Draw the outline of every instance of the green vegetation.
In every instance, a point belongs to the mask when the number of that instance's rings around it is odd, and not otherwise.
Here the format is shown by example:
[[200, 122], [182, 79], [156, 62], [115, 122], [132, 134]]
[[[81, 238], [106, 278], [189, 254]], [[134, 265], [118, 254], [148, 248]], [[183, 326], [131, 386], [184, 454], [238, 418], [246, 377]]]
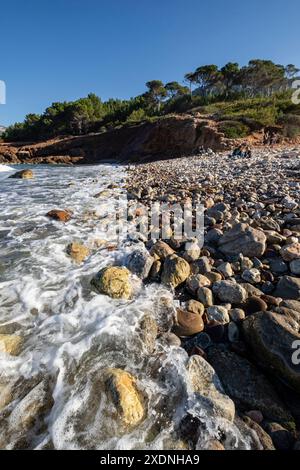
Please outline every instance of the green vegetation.
[[208, 115], [220, 122], [219, 128], [230, 138], [242, 137], [265, 126], [280, 124], [286, 136], [295, 136], [300, 134], [300, 105], [293, 105], [291, 100], [292, 84], [300, 70], [291, 64], [285, 67], [266, 60], [251, 60], [247, 66], [241, 67], [236, 63], [229, 63], [220, 69], [215, 65], [207, 65], [199, 67], [193, 72], [185, 75], [184, 80], [188, 87], [175, 81], [164, 84], [159, 80], [153, 80], [146, 83], [146, 90], [144, 94], [127, 100], [111, 99], [104, 102], [93, 93], [84, 98], [71, 102], [53, 103], [42, 115], [28, 114], [23, 123], [17, 123], [7, 128], [2, 137], [7, 141], [36, 141], [63, 135], [79, 135], [94, 132], [103, 132], [126, 124], [130, 125], [149, 120], [153, 120], [171, 113], [198, 112]]

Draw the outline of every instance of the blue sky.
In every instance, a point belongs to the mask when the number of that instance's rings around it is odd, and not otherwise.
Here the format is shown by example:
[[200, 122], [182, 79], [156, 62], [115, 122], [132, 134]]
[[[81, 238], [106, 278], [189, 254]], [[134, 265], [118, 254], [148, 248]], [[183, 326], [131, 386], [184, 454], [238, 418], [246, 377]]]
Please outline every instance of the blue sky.
[[208, 63], [224, 64], [229, 61], [237, 61], [244, 65], [250, 58], [267, 58], [283, 64], [294, 63], [300, 67], [300, 0], [89, 0], [12, 0], [1, 3], [0, 43], [1, 47], [0, 79], [7, 83], [7, 105], [0, 105], [0, 123], [5, 125], [22, 120], [26, 114], [32, 112], [39, 113], [54, 101], [73, 100], [95, 91], [104, 100], [110, 97], [128, 98], [143, 92], [145, 82], [152, 79], [160, 79], [164, 81], [181, 80], [186, 72], [193, 71], [197, 66]]

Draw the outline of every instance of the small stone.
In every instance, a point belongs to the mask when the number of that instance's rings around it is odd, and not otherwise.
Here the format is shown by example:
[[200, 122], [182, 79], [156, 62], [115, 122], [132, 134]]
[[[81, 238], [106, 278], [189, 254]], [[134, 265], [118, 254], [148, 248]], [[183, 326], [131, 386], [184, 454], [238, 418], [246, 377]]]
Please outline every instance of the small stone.
[[195, 274], [201, 274], [205, 275], [211, 271], [211, 265], [209, 257], [203, 256], [196, 261], [192, 263], [192, 272]]
[[292, 273], [296, 275], [300, 275], [300, 259], [297, 259], [290, 262], [290, 269]]
[[251, 410], [245, 413], [245, 415], [249, 417], [251, 419], [258, 424], [261, 424], [264, 419], [263, 415], [260, 410]]
[[196, 295], [197, 291], [200, 287], [208, 287], [211, 285], [211, 281], [205, 276], [200, 274], [195, 274], [197, 275], [190, 275], [186, 282], [186, 287], [189, 292], [193, 295]]
[[234, 343], [239, 341], [239, 330], [235, 322], [229, 322], [228, 327], [227, 334], [228, 332], [228, 338], [231, 343]]
[[277, 285], [277, 287], [274, 293], [275, 297], [280, 297], [284, 299], [299, 300], [300, 300], [300, 278], [293, 277], [289, 276], [283, 276], [279, 281]]
[[277, 423], [268, 423], [265, 428], [268, 433], [272, 439], [273, 442], [276, 449], [284, 451], [292, 449], [295, 442], [295, 440], [291, 432], [285, 429], [284, 427]]
[[300, 261], [300, 243], [296, 242], [298, 243], [293, 243], [285, 246], [281, 248], [280, 253], [280, 254], [284, 260], [288, 262], [299, 259]]
[[228, 312], [226, 308], [222, 306], [212, 306], [207, 308], [207, 315], [208, 321], [215, 321], [220, 323], [223, 324], [229, 323], [230, 320]]
[[201, 448], [200, 450], [213, 451], [224, 451], [225, 449], [225, 447], [219, 441], [215, 439], [210, 439], [212, 440], [207, 441]]
[[34, 177], [33, 171], [29, 169], [25, 169], [27, 170], [22, 170], [17, 172], [10, 176], [10, 178], [19, 179], [33, 179]]
[[197, 297], [200, 302], [205, 306], [203, 307], [208, 307], [212, 306], [214, 302], [213, 297], [212, 291], [209, 288], [205, 287], [200, 287], [197, 291]]
[[196, 313], [185, 311], [181, 309], [177, 309], [176, 314], [176, 319], [174, 324], [173, 331], [176, 335], [180, 337], [191, 336], [195, 334], [200, 333], [204, 328], [204, 324], [202, 318], [202, 316]]
[[242, 277], [246, 282], [253, 283], [260, 283], [261, 281], [261, 275], [259, 270], [255, 268], [251, 268], [253, 269], [247, 269], [242, 273]]
[[186, 261], [191, 262], [192, 262], [198, 259], [200, 255], [201, 251], [200, 247], [199, 247], [198, 243], [194, 242], [186, 242], [184, 249], [183, 257]]
[[185, 309], [190, 312], [196, 313], [202, 316], [204, 313], [204, 306], [202, 303], [192, 299], [185, 302]]
[[229, 315], [232, 321], [237, 322], [239, 322], [245, 319], [245, 313], [243, 309], [235, 308], [229, 310]]
[[140, 279], [144, 280], [148, 278], [151, 269], [154, 262], [154, 258], [150, 256], [148, 252], [140, 250], [136, 250], [129, 255], [126, 262], [127, 267], [133, 274], [137, 275]]
[[224, 262], [226, 263], [223, 263], [217, 267], [217, 270], [224, 275], [225, 279], [226, 278], [232, 277], [234, 273], [233, 272], [231, 264], [228, 262]]
[[223, 302], [229, 302], [235, 304], [240, 303], [246, 300], [247, 294], [244, 288], [238, 284], [233, 281], [227, 280], [216, 282], [213, 286], [213, 291], [219, 298]]
[[153, 281], [154, 281], [158, 280], [161, 270], [162, 266], [162, 262], [159, 260], [155, 260], [152, 265], [149, 275], [149, 278]]
[[206, 274], [205, 276], [212, 282], [210, 283], [214, 283], [222, 280], [223, 279], [221, 274], [217, 272], [212, 271], [207, 273]]

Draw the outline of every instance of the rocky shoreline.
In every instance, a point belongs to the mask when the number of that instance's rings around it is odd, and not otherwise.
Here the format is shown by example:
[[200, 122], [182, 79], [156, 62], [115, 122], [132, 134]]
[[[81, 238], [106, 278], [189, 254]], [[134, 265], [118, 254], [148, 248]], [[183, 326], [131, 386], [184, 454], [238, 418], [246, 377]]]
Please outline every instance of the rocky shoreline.
[[[154, 240], [138, 232], [130, 238], [130, 246], [139, 245], [125, 259], [109, 264], [94, 275], [89, 284], [89, 290], [126, 303], [134, 300], [136, 280], [147, 286], [162, 286], [164, 294], [156, 297], [154, 310], [142, 316], [132, 330], [127, 344], [105, 345], [105, 354], [114, 353], [114, 365], [99, 370], [99, 352], [84, 356], [76, 366], [76, 376], [72, 376], [72, 393], [79, 393], [88, 381], [93, 387], [74, 422], [79, 430], [89, 421], [100, 394], [118, 425], [110, 429], [106, 423], [100, 433], [115, 432], [120, 435], [139, 428], [149, 419], [150, 399], [144, 387], [145, 382], [128, 362], [137, 353], [140, 371], [162, 384], [169, 383], [173, 392], [156, 398], [152, 410], [156, 418], [150, 430], [151, 439], [175, 419], [177, 406], [181, 411], [163, 445], [165, 449], [199, 449], [220, 450], [236, 448], [267, 450], [300, 449], [300, 367], [299, 362], [300, 314], [300, 149], [256, 150], [251, 159], [232, 158], [226, 153], [207, 152], [201, 155], [129, 166], [125, 185], [129, 208], [129, 223], [150, 223], [143, 210], [157, 200], [168, 204], [201, 203], [205, 207], [203, 247], [193, 238], [174, 239], [172, 235]], [[28, 380], [0, 384], [0, 447], [27, 448], [32, 446], [32, 435], [43, 431], [43, 420], [53, 406], [54, 377], [48, 378], [38, 376]], [[0, 328], [0, 349], [12, 356], [18, 356], [22, 350], [22, 339], [13, 327]], [[74, 241], [66, 247], [67, 254], [79, 265], [90, 255], [89, 247]], [[183, 365], [188, 387], [187, 391], [168, 362], [168, 354], [170, 350], [178, 351], [178, 367]], [[58, 223], [67, 223], [74, 217], [71, 211], [54, 209], [44, 215]], [[110, 197], [114, 189], [114, 184], [108, 184], [106, 190], [94, 197]], [[34, 177], [33, 170], [25, 170], [14, 177], [29, 179]], [[191, 398], [200, 413], [194, 414], [186, 404]], [[53, 448], [51, 441], [47, 440], [40, 448]], [[79, 445], [90, 449], [92, 444], [79, 440]]]

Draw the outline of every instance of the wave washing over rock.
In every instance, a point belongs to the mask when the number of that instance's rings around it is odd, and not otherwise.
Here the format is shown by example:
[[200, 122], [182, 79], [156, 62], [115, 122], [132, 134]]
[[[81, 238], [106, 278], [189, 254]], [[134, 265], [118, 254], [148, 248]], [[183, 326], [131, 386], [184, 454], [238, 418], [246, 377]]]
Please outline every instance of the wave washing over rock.
[[[263, 229], [246, 226], [247, 210], [252, 207], [251, 217], [260, 222], [262, 208], [257, 200], [237, 206], [236, 220], [242, 217], [238, 242], [235, 228], [230, 226], [229, 205], [230, 187], [223, 203], [217, 197], [223, 190], [218, 184], [234, 170], [241, 192], [241, 180], [248, 181], [245, 194], [253, 189], [250, 176], [263, 167], [274, 175], [277, 156], [265, 163], [258, 157], [249, 162], [224, 160], [217, 170], [216, 165], [223, 157], [211, 155], [162, 163], [125, 173], [124, 167], [106, 165], [79, 167], [24, 167], [15, 178], [1, 177], [0, 252], [0, 298], [1, 308], [0, 333], [0, 448], [77, 449], [273, 449], [272, 435], [281, 427], [290, 439], [295, 433], [293, 417], [269, 381], [251, 361], [240, 337], [242, 320], [254, 309], [254, 313], [272, 305], [272, 298], [258, 289], [268, 280], [266, 262], [259, 264], [271, 240], [279, 241], [281, 228], [269, 222]], [[132, 204], [137, 200], [150, 201], [155, 191], [174, 200], [188, 197], [181, 191], [195, 191], [195, 178], [207, 202], [204, 255], [195, 245], [180, 243], [147, 242], [143, 238], [121, 230], [118, 242], [107, 237], [106, 224], [114, 225], [115, 201], [127, 193]], [[242, 324], [251, 341], [255, 341], [254, 322], [261, 318], [249, 315]], [[292, 196], [299, 195], [298, 183], [287, 187], [286, 204], [292, 204]], [[296, 156], [286, 164], [280, 163], [281, 172], [294, 170], [298, 161]], [[262, 321], [271, 332], [275, 313], [268, 312]], [[224, 345], [217, 337], [220, 325], [229, 331]], [[233, 249], [245, 254], [238, 259], [231, 259]], [[212, 266], [209, 257], [217, 259], [217, 254], [225, 258]], [[133, 225], [137, 213], [128, 217], [127, 226]], [[297, 292], [297, 284], [287, 281], [293, 292]], [[282, 200], [286, 188], [280, 187], [278, 197]], [[286, 328], [294, 328], [297, 321], [295, 312], [293, 322]], [[207, 178], [210, 171], [215, 171], [214, 179]], [[293, 256], [285, 247], [283, 256]], [[297, 234], [290, 230], [294, 242]], [[250, 258], [257, 260], [254, 268]], [[297, 305], [288, 310], [297, 311]]]

